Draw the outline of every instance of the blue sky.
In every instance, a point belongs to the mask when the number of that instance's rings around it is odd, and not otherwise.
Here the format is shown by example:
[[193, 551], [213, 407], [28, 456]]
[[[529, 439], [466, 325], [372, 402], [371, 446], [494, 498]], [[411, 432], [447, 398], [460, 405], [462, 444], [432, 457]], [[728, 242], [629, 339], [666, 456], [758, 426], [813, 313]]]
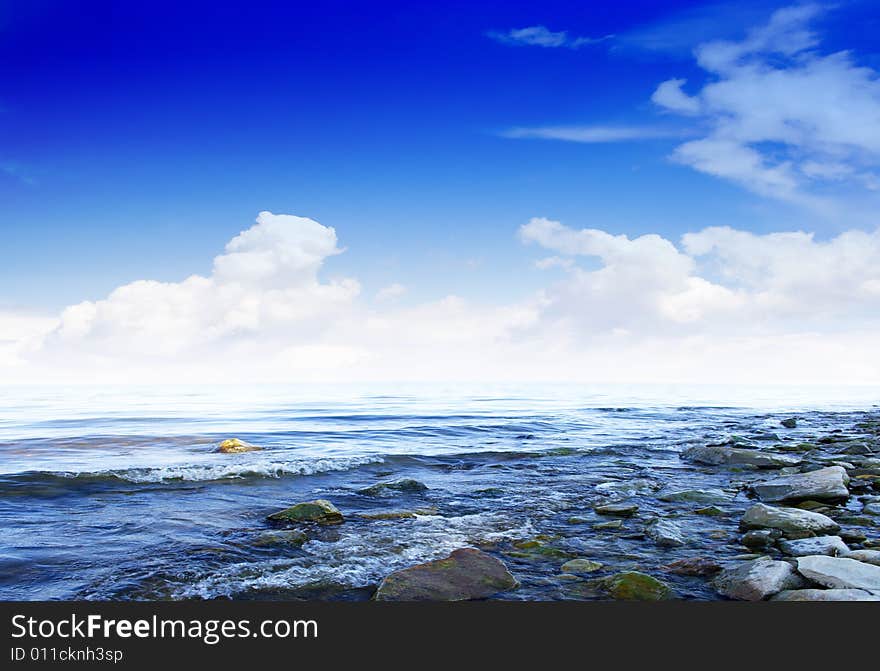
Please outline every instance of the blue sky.
[[[4, 254], [0, 270], [0, 311], [50, 315], [82, 301], [100, 301], [116, 288], [142, 278], [177, 283], [192, 274], [211, 275], [213, 258], [262, 211], [299, 215], [335, 228], [343, 253], [326, 256], [320, 271], [324, 279], [356, 277], [365, 296], [395, 283], [407, 287], [401, 303], [414, 307], [452, 295], [494, 307], [541, 291], [566, 274], [565, 264], [534, 264], [555, 250], [592, 270], [608, 262], [521, 228], [536, 217], [634, 239], [652, 233], [676, 244], [688, 232], [723, 226], [759, 235], [803, 229], [823, 242], [851, 229], [874, 231], [876, 146], [834, 135], [847, 123], [789, 115], [784, 123], [808, 129], [801, 138], [753, 133], [761, 115], [747, 109], [740, 74], [710, 67], [696, 57], [701, 46], [729, 39], [743, 54], [784, 75], [845, 49], [850, 60], [826, 65], [854, 78], [842, 96], [855, 92], [869, 134], [875, 91], [862, 91], [880, 67], [876, 44], [880, 15], [871, 2], [855, 0], [829, 6], [755, 2], [328, 2], [187, 3], [133, 2], [0, 1], [0, 229]], [[807, 6], [809, 17], [784, 18], [780, 48], [770, 19], [775, 9]], [[721, 146], [725, 154], [749, 151], [736, 166], [714, 163]], [[745, 37], [766, 24], [769, 37], [757, 47]], [[731, 146], [725, 124], [732, 115], [742, 128]], [[806, 25], [810, 42], [789, 50], [789, 44]], [[717, 280], [725, 271], [707, 264], [701, 277]], [[719, 81], [732, 86], [720, 93], [700, 88]], [[632, 137], [621, 141], [594, 141], [620, 132]], [[670, 100], [659, 97], [658, 86], [669, 81]], [[828, 142], [808, 142], [826, 129]], [[761, 166], [741, 167], [757, 155]]]
[[[97, 299], [119, 284], [142, 277], [172, 280], [209, 268], [211, 257], [261, 210], [301, 214], [335, 227], [349, 252], [331, 262], [329, 272], [353, 272], [375, 286], [402, 280], [427, 296], [465, 290], [510, 295], [540, 279], [521, 267], [524, 252], [514, 236], [517, 226], [538, 215], [634, 235], [652, 231], [675, 236], [696, 225], [748, 223], [758, 231], [801, 216], [772, 207], [737, 188], [666, 161], [674, 139], [595, 145], [508, 139], [498, 133], [510, 127], [555, 124], [674, 124], [657, 112], [648, 100], [657, 83], [672, 76], [699, 77], [689, 51], [704, 39], [735, 35], [770, 12], [762, 2], [736, 9], [693, 2], [531, 3], [247, 2], [205, 11], [203, 3], [93, 3], [32, 1], [4, 3], [0, 13], [0, 51], [5, 73], [0, 84], [0, 197], [5, 259], [0, 275], [0, 300], [4, 305], [55, 308], [86, 298]], [[577, 49], [506, 46], [485, 33], [533, 25], [584, 36], [618, 35], [617, 39]], [[865, 22], [865, 7], [855, 6], [828, 27], [830, 43], [845, 36], [850, 49], [876, 36], [877, 16]]]

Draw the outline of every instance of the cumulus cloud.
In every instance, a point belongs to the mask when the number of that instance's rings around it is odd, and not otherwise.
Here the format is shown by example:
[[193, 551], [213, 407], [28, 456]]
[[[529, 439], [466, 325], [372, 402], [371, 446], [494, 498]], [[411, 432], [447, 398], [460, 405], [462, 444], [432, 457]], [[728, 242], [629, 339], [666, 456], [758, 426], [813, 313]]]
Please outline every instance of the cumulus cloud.
[[[263, 212], [253, 226], [231, 240], [208, 276], [194, 275], [177, 282], [137, 281], [117, 288], [104, 299], [71, 305], [55, 318], [0, 313], [0, 374], [5, 380], [30, 381], [246, 382], [443, 380], [512, 381], [556, 380], [605, 381], [880, 382], [880, 361], [875, 353], [880, 320], [880, 232], [848, 231], [824, 241], [804, 231], [757, 234], [725, 227], [708, 227], [672, 240], [653, 233], [631, 237], [593, 228], [574, 228], [548, 218], [534, 218], [518, 229], [522, 243], [547, 253], [536, 265], [551, 272], [543, 289], [499, 304], [482, 304], [454, 295], [423, 301], [364, 300], [355, 278], [323, 279], [325, 260], [340, 252], [335, 230], [309, 219]], [[404, 292], [401, 284], [383, 287], [374, 297], [390, 299]]]
[[707, 74], [707, 82], [690, 96], [683, 91], [684, 79], [669, 79], [658, 86], [651, 99], [665, 111], [697, 118], [707, 130], [703, 136], [680, 145], [673, 153], [674, 160], [708, 174], [729, 180], [761, 195], [820, 208], [829, 206], [828, 186], [870, 189], [874, 170], [880, 163], [880, 79], [876, 70], [857, 64], [854, 55], [846, 51], [822, 53], [820, 39], [810, 24], [825, 11], [818, 4], [806, 4], [777, 10], [765, 25], [753, 29], [740, 41], [718, 40], [701, 44], [695, 51], [697, 63]]
[[608, 35], [597, 38], [570, 36], [567, 31], [554, 32], [542, 25], [538, 25], [517, 29], [513, 29], [506, 31], [490, 31], [486, 34], [492, 39], [501, 43], [516, 46], [536, 46], [548, 48], [560, 48], [577, 49], [587, 45], [599, 43], [611, 39], [614, 35]]

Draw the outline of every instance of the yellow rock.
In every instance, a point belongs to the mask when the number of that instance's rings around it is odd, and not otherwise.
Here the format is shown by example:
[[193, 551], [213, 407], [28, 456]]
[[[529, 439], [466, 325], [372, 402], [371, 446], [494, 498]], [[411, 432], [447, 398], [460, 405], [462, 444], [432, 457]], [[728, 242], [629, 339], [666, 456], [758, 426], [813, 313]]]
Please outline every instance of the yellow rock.
[[230, 438], [222, 441], [219, 445], [217, 451], [221, 453], [240, 453], [260, 450], [261, 448], [248, 443], [237, 438]]

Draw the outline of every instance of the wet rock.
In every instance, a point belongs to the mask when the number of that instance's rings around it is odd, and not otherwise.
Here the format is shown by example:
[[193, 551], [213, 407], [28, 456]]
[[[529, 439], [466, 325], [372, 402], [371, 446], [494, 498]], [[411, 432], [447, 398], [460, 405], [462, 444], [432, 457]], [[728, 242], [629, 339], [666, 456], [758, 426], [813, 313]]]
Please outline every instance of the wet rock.
[[782, 552], [788, 555], [797, 557], [815, 555], [824, 555], [833, 556], [844, 555], [850, 551], [848, 547], [839, 536], [818, 536], [818, 537], [790, 540], [782, 540], [777, 544]]
[[824, 501], [845, 499], [850, 495], [846, 485], [850, 481], [845, 470], [837, 465], [809, 472], [783, 476], [752, 485], [752, 489], [762, 501], [770, 502], [793, 501], [808, 499]]
[[701, 508], [694, 511], [695, 514], [705, 516], [710, 516], [715, 517], [725, 515], [724, 511], [715, 506], [708, 506], [710, 507]]
[[382, 511], [384, 512], [370, 513], [363, 513], [358, 516], [364, 519], [375, 520], [413, 519], [414, 519], [418, 516], [414, 512], [410, 511]]
[[385, 578], [380, 585], [374, 598], [380, 601], [458, 601], [487, 598], [495, 594], [516, 588], [518, 583], [503, 562], [479, 550], [467, 548], [453, 551], [448, 557], [396, 571]]
[[266, 532], [259, 535], [253, 544], [257, 547], [300, 547], [310, 539], [304, 532], [293, 530], [286, 530], [284, 531], [278, 531]]
[[880, 601], [880, 596], [876, 596], [866, 591], [854, 589], [801, 589], [797, 590], [785, 590], [776, 595], [771, 598], [772, 601]]
[[601, 563], [596, 561], [585, 559], [575, 559], [569, 561], [562, 565], [561, 570], [566, 573], [590, 573], [600, 570], [604, 565]]
[[268, 516], [268, 520], [287, 522], [302, 522], [315, 523], [323, 525], [330, 525], [341, 524], [344, 520], [342, 513], [329, 501], [322, 499], [300, 503]]
[[730, 465], [751, 466], [759, 468], [778, 468], [798, 465], [803, 461], [800, 457], [778, 454], [759, 450], [724, 446], [720, 445], [707, 445], [688, 448], [682, 452], [682, 458], [693, 462], [710, 465]]
[[877, 566], [880, 566], [880, 550], [863, 549], [861, 550], [854, 550], [844, 554], [845, 557]]
[[596, 505], [593, 508], [596, 513], [602, 515], [621, 517], [631, 517], [638, 511], [639, 506], [635, 504], [623, 503], [611, 503]]
[[508, 556], [525, 559], [571, 559], [578, 556], [574, 553], [552, 545], [552, 541], [558, 540], [557, 536], [540, 535], [533, 538], [515, 541], [511, 544], [521, 552], [508, 552]]
[[851, 589], [861, 589], [880, 592], [880, 567], [849, 558], [821, 556], [810, 556], [797, 559], [797, 571], [810, 580], [830, 588]]
[[232, 438], [230, 439], [226, 439], [219, 443], [216, 452], [227, 454], [232, 454], [256, 451], [261, 450], [261, 448], [236, 438]]
[[620, 529], [624, 526], [622, 520], [614, 520], [595, 524], [591, 527], [595, 530], [613, 530]]
[[722, 566], [713, 559], [704, 557], [696, 557], [677, 560], [665, 566], [665, 570], [678, 575], [695, 576], [708, 576], [716, 574], [722, 570]]
[[642, 494], [651, 493], [659, 489], [659, 485], [650, 479], [639, 478], [628, 480], [612, 481], [601, 483], [595, 487], [595, 491], [604, 496], [612, 496], [622, 498], [630, 497], [635, 495]]
[[741, 539], [743, 545], [751, 549], [766, 549], [772, 547], [776, 540], [782, 536], [781, 532], [776, 529], [758, 529], [747, 532]]
[[646, 526], [645, 531], [646, 535], [662, 547], [675, 547], [684, 545], [686, 542], [681, 528], [675, 523], [667, 520], [657, 518], [653, 520]]
[[749, 601], [759, 601], [785, 590], [796, 589], [802, 586], [804, 582], [789, 563], [770, 559], [765, 556], [724, 570], [714, 578], [713, 585], [719, 593], [733, 599]]
[[862, 512], [873, 515], [880, 515], [880, 503], [869, 503], [864, 505]]
[[411, 493], [416, 493], [425, 491], [429, 488], [419, 481], [412, 479], [401, 479], [393, 481], [379, 483], [358, 491], [361, 495], [376, 496], [385, 494], [390, 492]]
[[689, 490], [683, 490], [662, 492], [658, 495], [658, 499], [665, 502], [679, 502], [709, 504], [719, 504], [728, 503], [733, 500], [733, 496], [719, 489], [691, 489]]
[[663, 582], [649, 575], [639, 572], [631, 571], [617, 574], [602, 581], [601, 588], [612, 598], [617, 600], [638, 601], [658, 601], [674, 598], [674, 593], [670, 587]]
[[786, 418], [779, 423], [785, 428], [792, 429], [796, 428], [797, 424], [797, 418]]
[[740, 524], [741, 529], [745, 530], [760, 529], [777, 529], [787, 538], [801, 538], [837, 532], [840, 528], [837, 522], [826, 516], [819, 513], [786, 507], [774, 507], [759, 503], [748, 508], [742, 518]]

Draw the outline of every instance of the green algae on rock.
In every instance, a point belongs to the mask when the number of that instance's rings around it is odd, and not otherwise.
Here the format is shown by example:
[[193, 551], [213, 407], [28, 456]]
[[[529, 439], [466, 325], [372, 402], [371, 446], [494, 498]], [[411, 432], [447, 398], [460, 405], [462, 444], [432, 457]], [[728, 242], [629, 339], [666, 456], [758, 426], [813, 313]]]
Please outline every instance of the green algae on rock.
[[459, 601], [485, 598], [518, 587], [519, 583], [501, 561], [477, 549], [466, 548], [453, 551], [448, 557], [393, 572], [382, 581], [374, 597], [377, 601]]
[[228, 454], [232, 454], [256, 451], [260, 451], [262, 448], [251, 444], [236, 438], [222, 440], [219, 444], [216, 451], [220, 453]]
[[329, 501], [322, 499], [299, 503], [286, 509], [279, 511], [268, 516], [268, 520], [287, 522], [308, 522], [327, 525], [341, 524], [344, 520], [342, 513]]
[[359, 490], [359, 493], [363, 495], [374, 496], [382, 495], [391, 492], [413, 493], [426, 491], [428, 487], [422, 483], [416, 480], [407, 478], [393, 481], [378, 483], [369, 487]]
[[562, 565], [561, 570], [565, 573], [590, 573], [600, 570], [604, 565], [600, 562], [582, 558], [571, 560]]
[[649, 575], [635, 571], [629, 571], [620, 573], [603, 580], [601, 584], [602, 589], [611, 597], [616, 600], [639, 601], [657, 601], [671, 599], [675, 597], [673, 590], [665, 583]]

